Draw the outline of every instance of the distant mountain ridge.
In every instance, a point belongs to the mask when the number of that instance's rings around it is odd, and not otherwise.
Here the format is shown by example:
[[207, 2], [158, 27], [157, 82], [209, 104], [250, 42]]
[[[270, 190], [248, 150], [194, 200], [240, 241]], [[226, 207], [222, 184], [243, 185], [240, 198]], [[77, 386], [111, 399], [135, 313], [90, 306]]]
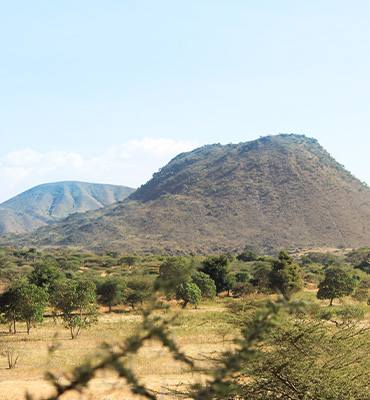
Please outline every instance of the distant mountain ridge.
[[28, 232], [45, 225], [59, 221], [76, 212], [84, 212], [101, 208], [116, 202], [121, 201], [131, 194], [135, 189], [123, 186], [72, 181], [65, 181], [39, 185], [28, 190], [0, 204], [0, 233], [13, 232]]
[[76, 214], [53, 226], [39, 229], [32, 234], [11, 239], [13, 244], [42, 247], [69, 246], [94, 250], [115, 249], [125, 252], [154, 252], [165, 251], [172, 254], [187, 253], [207, 254], [214, 252], [243, 250], [246, 244], [257, 244], [264, 247], [283, 247], [305, 245], [343, 245], [355, 247], [370, 245], [370, 189], [347, 171], [321, 147], [317, 141], [301, 135], [286, 134], [261, 138], [250, 142], [225, 145], [209, 145], [179, 155], [154, 175], [152, 179], [120, 203], [81, 215]]

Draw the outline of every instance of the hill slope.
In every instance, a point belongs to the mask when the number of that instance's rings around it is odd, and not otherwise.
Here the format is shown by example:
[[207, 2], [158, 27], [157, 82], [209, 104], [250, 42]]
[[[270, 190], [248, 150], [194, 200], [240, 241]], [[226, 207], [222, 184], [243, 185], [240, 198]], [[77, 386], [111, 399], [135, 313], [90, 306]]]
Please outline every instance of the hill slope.
[[32, 216], [23, 212], [5, 208], [0, 207], [0, 233], [13, 232], [18, 232], [20, 233], [29, 232], [47, 224], [39, 219]]
[[370, 189], [354, 177], [338, 163], [314, 140], [301, 135], [279, 135], [266, 137], [247, 143], [205, 146], [188, 153], [180, 154], [122, 203], [82, 215], [77, 214], [50, 228], [41, 228], [32, 235], [18, 239], [15, 243], [36, 246], [75, 246], [94, 250], [112, 248], [128, 252], [140, 251], [145, 252], [166, 251], [171, 253], [194, 252], [201, 254], [220, 251], [241, 251], [248, 242], [266, 247], [315, 244], [361, 246], [370, 244]]
[[65, 181], [40, 185], [30, 189], [8, 200], [0, 205], [0, 233], [9, 232], [26, 232], [31, 231], [41, 226], [47, 225], [63, 219], [72, 213], [83, 212], [100, 208], [122, 200], [134, 191], [134, 189], [123, 186], [70, 181]]

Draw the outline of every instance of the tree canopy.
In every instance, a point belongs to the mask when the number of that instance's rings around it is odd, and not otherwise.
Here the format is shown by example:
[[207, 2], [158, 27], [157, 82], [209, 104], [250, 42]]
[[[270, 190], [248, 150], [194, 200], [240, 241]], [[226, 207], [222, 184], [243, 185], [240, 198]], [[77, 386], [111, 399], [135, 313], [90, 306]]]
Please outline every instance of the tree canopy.
[[288, 254], [285, 250], [279, 251], [278, 259], [272, 263], [272, 268], [270, 274], [270, 287], [275, 291], [281, 293], [285, 298], [291, 294], [300, 290], [302, 286], [302, 282], [301, 273], [300, 267], [294, 263], [294, 258], [288, 255]]
[[341, 267], [334, 267], [326, 269], [324, 279], [318, 286], [317, 299], [330, 299], [330, 306], [335, 298], [340, 298], [351, 294], [354, 290], [356, 286], [355, 280]]

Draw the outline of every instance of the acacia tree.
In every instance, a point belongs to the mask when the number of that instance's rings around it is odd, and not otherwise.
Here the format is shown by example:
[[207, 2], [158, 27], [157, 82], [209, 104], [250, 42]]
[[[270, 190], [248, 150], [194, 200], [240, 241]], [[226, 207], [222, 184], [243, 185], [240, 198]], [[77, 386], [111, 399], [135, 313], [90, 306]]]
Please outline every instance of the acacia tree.
[[107, 305], [109, 309], [109, 313], [111, 313], [112, 307], [119, 304], [123, 302], [124, 298], [124, 294], [126, 287], [126, 285], [123, 278], [115, 277], [108, 277], [102, 281], [98, 283], [97, 289], [97, 293], [99, 297], [99, 302], [102, 304]]
[[191, 277], [192, 282], [196, 284], [201, 291], [202, 298], [205, 298], [214, 299], [216, 294], [216, 286], [214, 282], [210, 277], [210, 276], [200, 271], [195, 272]]
[[253, 279], [250, 280], [250, 281], [252, 285], [257, 287], [259, 291], [260, 292], [268, 294], [272, 292], [271, 286], [270, 286], [271, 264], [268, 262], [266, 262], [259, 261], [255, 263], [255, 271], [253, 275]]
[[171, 283], [171, 285], [178, 284], [189, 279], [194, 269], [194, 267], [190, 261], [190, 260], [185, 257], [180, 256], [176, 257], [169, 257], [160, 265], [159, 269], [159, 273], [158, 280], [162, 281], [162, 283]]
[[39, 323], [43, 321], [44, 312], [46, 303], [49, 297], [48, 293], [43, 289], [33, 284], [24, 284], [18, 288], [16, 294], [18, 303], [21, 305], [20, 308], [19, 319], [25, 322], [27, 327], [27, 334], [31, 333], [30, 332], [30, 328], [32, 324]]
[[355, 280], [341, 267], [333, 267], [326, 270], [324, 279], [318, 286], [317, 299], [330, 299], [329, 305], [331, 306], [334, 298], [340, 298], [351, 294], [354, 290], [356, 286]]
[[64, 277], [64, 274], [60, 271], [61, 270], [48, 262], [43, 262], [41, 263], [37, 263], [34, 268], [29, 277], [29, 281], [30, 283], [42, 288], [50, 294], [54, 291], [57, 284], [60, 279]]
[[42, 323], [45, 306], [48, 299], [48, 295], [47, 292], [33, 284], [22, 281], [18, 281], [11, 285], [0, 297], [0, 308], [4, 315], [4, 321], [10, 324], [10, 332], [17, 333], [16, 322], [19, 321], [25, 322], [27, 327], [27, 332], [29, 335], [31, 325], [41, 321]]
[[273, 262], [270, 274], [270, 285], [271, 289], [280, 293], [285, 297], [286, 297], [300, 290], [302, 286], [302, 282], [301, 273], [300, 267], [294, 263], [294, 258], [288, 255], [288, 254], [285, 250], [279, 251], [278, 259]]
[[4, 322], [9, 324], [9, 332], [17, 333], [16, 322], [20, 320], [22, 305], [17, 294], [19, 285], [20, 284], [16, 283], [11, 286], [4, 292], [0, 296], [0, 310], [4, 315]]
[[65, 323], [66, 327], [70, 329], [71, 337], [73, 340], [79, 336], [81, 329], [85, 328], [97, 322], [98, 318], [96, 302], [96, 286], [92, 281], [84, 280], [80, 281], [68, 281], [60, 284], [57, 291], [53, 296], [52, 301], [54, 308], [54, 315], [56, 319], [59, 315]]
[[147, 278], [138, 276], [130, 279], [127, 282], [127, 287], [125, 295], [125, 302], [131, 305], [131, 306], [134, 311], [136, 304], [140, 303], [142, 305], [144, 301], [148, 300], [151, 296], [153, 292], [152, 288], [153, 288], [152, 282]]
[[230, 273], [228, 268], [229, 260], [225, 254], [221, 254], [220, 256], [210, 256], [203, 261], [201, 271], [210, 276], [211, 279], [215, 282], [216, 288], [216, 295], [223, 291], [228, 289], [230, 280], [229, 279], [229, 275]]
[[187, 308], [186, 307], [188, 303], [193, 304], [194, 304], [196, 308], [199, 303], [199, 302], [202, 297], [202, 293], [198, 286], [194, 283], [190, 282], [184, 282], [176, 287], [176, 296], [177, 300], [183, 300], [183, 308]]
[[128, 254], [123, 256], [119, 259], [119, 263], [122, 264], [124, 264], [129, 268], [133, 267], [136, 264], [141, 260], [141, 257], [136, 254]]

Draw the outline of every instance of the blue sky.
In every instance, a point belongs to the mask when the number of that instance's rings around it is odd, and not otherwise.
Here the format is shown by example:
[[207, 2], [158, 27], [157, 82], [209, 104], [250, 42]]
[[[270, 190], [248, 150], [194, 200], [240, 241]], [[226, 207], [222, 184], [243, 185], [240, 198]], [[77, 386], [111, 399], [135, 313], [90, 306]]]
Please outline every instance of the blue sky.
[[361, 180], [370, 184], [369, 152], [370, 148], [370, 1], [229, 0], [143, 1], [106, 0], [20, 1], [0, 2], [0, 124], [1, 136], [0, 159], [0, 202], [38, 184], [61, 180], [76, 180], [120, 184], [135, 187], [144, 183], [162, 166], [177, 154], [205, 144], [249, 141], [268, 134], [297, 133], [316, 138], [330, 154]]

